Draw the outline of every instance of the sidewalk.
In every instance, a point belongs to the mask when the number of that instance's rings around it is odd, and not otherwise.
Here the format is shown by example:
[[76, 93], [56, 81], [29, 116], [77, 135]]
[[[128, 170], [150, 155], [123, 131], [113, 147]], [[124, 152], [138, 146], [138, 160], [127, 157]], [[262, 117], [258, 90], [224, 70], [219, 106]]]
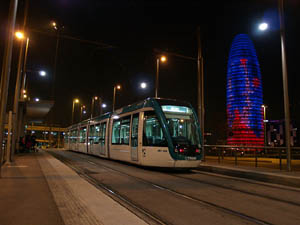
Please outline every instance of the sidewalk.
[[89, 183], [68, 167], [47, 153], [42, 151], [36, 153], [19, 154], [15, 156], [15, 162], [8, 166], [6, 165], [2, 167], [2, 178], [0, 178], [0, 224], [3, 225], [100, 225], [118, 225], [125, 224], [130, 225], [134, 224], [141, 225], [145, 225], [146, 223], [128, 210], [120, 205]]
[[[236, 166], [233, 158], [228, 157], [222, 160], [218, 164], [218, 157], [206, 156], [206, 160], [200, 164], [199, 170], [209, 172], [238, 177], [243, 178], [252, 179], [258, 181], [267, 182], [277, 184], [285, 185], [300, 188], [300, 169], [299, 171], [300, 160], [296, 160], [291, 164], [294, 166], [294, 170], [290, 172], [286, 171], [286, 167], [285, 163], [284, 163], [281, 171], [279, 168], [278, 160], [274, 160], [266, 158], [260, 158], [259, 160], [258, 167], [255, 167], [255, 163], [253, 161], [249, 163], [248, 158], [240, 158]], [[266, 163], [265, 167], [260, 164]], [[268, 164], [274, 164], [272, 165], [266, 165]]]

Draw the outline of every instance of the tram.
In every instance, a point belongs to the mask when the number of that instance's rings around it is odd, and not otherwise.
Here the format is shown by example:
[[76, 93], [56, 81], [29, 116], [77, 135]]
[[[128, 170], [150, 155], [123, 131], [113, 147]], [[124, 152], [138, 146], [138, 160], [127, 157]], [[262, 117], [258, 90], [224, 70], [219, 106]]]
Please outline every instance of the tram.
[[65, 149], [98, 156], [115, 160], [124, 161], [144, 166], [177, 168], [193, 168], [200, 165], [202, 154], [202, 148], [200, 128], [197, 116], [195, 111], [189, 103], [176, 100], [156, 98], [147, 98], [146, 100], [124, 107], [113, 112], [104, 114], [97, 117], [86, 120], [68, 127], [65, 137]]

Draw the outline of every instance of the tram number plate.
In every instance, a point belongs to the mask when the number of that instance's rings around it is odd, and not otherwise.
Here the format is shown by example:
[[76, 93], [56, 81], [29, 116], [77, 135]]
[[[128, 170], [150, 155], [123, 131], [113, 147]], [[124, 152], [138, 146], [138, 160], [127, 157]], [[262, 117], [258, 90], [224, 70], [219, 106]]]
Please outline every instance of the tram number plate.
[[186, 160], [196, 160], [196, 157], [186, 157]]

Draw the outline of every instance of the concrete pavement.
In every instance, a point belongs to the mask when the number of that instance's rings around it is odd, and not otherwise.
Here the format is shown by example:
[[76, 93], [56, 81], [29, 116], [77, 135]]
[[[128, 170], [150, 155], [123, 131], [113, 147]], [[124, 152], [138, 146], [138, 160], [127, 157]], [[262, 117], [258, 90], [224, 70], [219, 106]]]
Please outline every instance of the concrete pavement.
[[134, 224], [141, 225], [147, 224], [134, 214], [116, 202], [79, 176], [77, 173], [47, 153], [41, 151], [37, 153], [29, 153], [21, 155], [16, 155], [14, 163], [8, 166], [4, 166], [2, 172], [2, 177], [0, 180], [0, 225], [93, 225], [117, 225], [126, 224], [130, 225]]
[[[0, 180], [0, 224], [3, 225], [65, 225], [112, 225], [131, 224], [143, 225], [147, 223], [119, 204], [88, 182], [82, 178], [73, 170], [49, 154], [41, 150], [36, 153], [31, 153], [19, 154], [15, 156], [15, 162], [2, 168], [2, 177]], [[219, 164], [215, 157], [207, 157], [205, 162], [202, 163], [198, 170], [213, 172], [233, 176], [296, 187], [300, 187], [300, 171], [287, 172], [279, 169], [248, 166], [238, 164], [236, 167], [232, 162]]]

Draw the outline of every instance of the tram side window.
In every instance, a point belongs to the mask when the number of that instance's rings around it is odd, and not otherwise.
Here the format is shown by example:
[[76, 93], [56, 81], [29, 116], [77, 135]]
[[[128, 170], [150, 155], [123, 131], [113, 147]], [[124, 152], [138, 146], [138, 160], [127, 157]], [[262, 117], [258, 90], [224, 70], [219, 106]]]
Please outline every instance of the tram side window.
[[71, 143], [76, 143], [77, 141], [77, 130], [72, 130], [71, 133]]
[[143, 145], [146, 146], [163, 146], [161, 147], [167, 146], [167, 142], [164, 135], [163, 131], [156, 115], [154, 111], [146, 111], [148, 112], [144, 112], [144, 119], [143, 138]]
[[120, 144], [130, 145], [129, 144], [130, 128], [130, 122], [131, 116], [128, 116], [121, 119], [120, 138]]
[[114, 120], [112, 128], [112, 144], [119, 144], [120, 142], [120, 120]]
[[64, 143], [68, 143], [69, 141], [69, 132], [66, 132], [64, 138]]
[[86, 139], [86, 131], [87, 131], [86, 127], [82, 127], [84, 128], [80, 128], [80, 133], [79, 134], [80, 138], [79, 142], [81, 143], [85, 143]]
[[95, 125], [90, 125], [89, 128], [89, 141], [91, 144], [94, 143], [95, 133]]
[[137, 147], [138, 145], [138, 126], [139, 118], [139, 114], [134, 114], [132, 119], [132, 123], [131, 138], [131, 146], [133, 147]]
[[105, 145], [105, 141], [106, 129], [106, 123], [102, 123], [101, 126], [100, 141], [100, 143], [103, 147]]
[[100, 124], [96, 124], [95, 127], [94, 140], [94, 144], [99, 144], [99, 139], [101, 131], [101, 129]]

